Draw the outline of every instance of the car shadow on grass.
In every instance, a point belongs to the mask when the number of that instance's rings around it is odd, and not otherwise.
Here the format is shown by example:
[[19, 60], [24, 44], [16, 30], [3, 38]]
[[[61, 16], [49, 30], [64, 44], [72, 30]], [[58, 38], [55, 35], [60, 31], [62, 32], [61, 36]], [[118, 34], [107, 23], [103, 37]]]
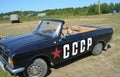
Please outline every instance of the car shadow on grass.
[[[91, 56], [91, 53], [86, 53], [86, 54], [79, 56], [76, 57], [72, 59], [66, 61], [57, 65], [53, 67], [50, 68], [53, 68], [58, 69], [65, 66], [73, 63], [77, 61], [88, 57], [89, 56]], [[52, 72], [52, 71], [53, 70], [49, 69], [47, 74], [46, 77], [50, 75]]]

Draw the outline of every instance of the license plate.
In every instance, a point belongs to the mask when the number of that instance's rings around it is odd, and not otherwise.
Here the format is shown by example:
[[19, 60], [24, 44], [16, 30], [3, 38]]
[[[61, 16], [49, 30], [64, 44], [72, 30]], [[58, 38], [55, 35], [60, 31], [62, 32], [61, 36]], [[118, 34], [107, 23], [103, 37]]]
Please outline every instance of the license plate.
[[0, 66], [5, 72], [5, 69], [3, 64], [0, 60]]

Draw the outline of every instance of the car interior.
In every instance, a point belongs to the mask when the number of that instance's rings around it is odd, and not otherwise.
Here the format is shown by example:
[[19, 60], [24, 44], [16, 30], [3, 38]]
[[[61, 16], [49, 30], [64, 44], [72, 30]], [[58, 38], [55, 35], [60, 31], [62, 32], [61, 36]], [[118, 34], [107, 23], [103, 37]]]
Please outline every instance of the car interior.
[[84, 33], [96, 30], [98, 29], [96, 28], [84, 26], [75, 25], [73, 26], [64, 26], [62, 30], [62, 34], [65, 35], [66, 35], [68, 31], [68, 27], [70, 27], [73, 32], [73, 34]]

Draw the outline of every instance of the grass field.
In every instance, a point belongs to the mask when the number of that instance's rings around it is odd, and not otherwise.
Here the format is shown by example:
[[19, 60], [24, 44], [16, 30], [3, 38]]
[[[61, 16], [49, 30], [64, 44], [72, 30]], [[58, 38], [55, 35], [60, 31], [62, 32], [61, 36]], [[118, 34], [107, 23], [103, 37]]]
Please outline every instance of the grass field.
[[[52, 68], [51, 70], [52, 70], [48, 77], [120, 77], [120, 14], [116, 15], [104, 15], [96, 16], [84, 16], [67, 18], [63, 18], [66, 22], [65, 26], [66, 25], [81, 25], [79, 24], [86, 25], [101, 26], [108, 27], [112, 27], [114, 31], [113, 38], [110, 43], [112, 47], [113, 48], [108, 49], [107, 52], [103, 52], [101, 55], [97, 56], [93, 56], [91, 55], [87, 57], [85, 57], [81, 59], [75, 60], [75, 62], [73, 62], [62, 67], [57, 69]], [[23, 21], [22, 23], [14, 24], [8, 23], [10, 22], [4, 23], [0, 23], [0, 37], [1, 35], [5, 36], [9, 36], [7, 35], [13, 36], [32, 32], [35, 28], [38, 22], [38, 21], [25, 22]], [[12, 76], [7, 72], [3, 72], [0, 68], [0, 77], [14, 77], [16, 76]]]

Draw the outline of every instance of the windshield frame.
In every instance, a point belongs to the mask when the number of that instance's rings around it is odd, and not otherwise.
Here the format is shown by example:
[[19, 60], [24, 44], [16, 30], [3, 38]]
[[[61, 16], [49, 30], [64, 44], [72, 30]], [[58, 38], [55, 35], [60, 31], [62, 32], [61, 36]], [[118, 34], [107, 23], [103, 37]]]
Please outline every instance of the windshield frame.
[[[65, 22], [63, 20], [55, 19], [41, 19], [43, 20], [39, 20], [41, 21], [39, 22], [37, 27], [34, 32], [36, 32], [40, 34], [41, 35], [50, 37], [55, 38], [60, 36], [62, 29], [63, 26]], [[56, 30], [58, 32], [60, 32], [56, 35], [55, 36], [55, 32], [53, 36], [47, 35], [45, 35], [39, 32], [39, 31], [41, 27], [42, 25], [43, 27], [42, 23], [45, 21], [49, 21], [56, 22], [60, 23], [57, 29], [58, 29], [58, 31]]]

